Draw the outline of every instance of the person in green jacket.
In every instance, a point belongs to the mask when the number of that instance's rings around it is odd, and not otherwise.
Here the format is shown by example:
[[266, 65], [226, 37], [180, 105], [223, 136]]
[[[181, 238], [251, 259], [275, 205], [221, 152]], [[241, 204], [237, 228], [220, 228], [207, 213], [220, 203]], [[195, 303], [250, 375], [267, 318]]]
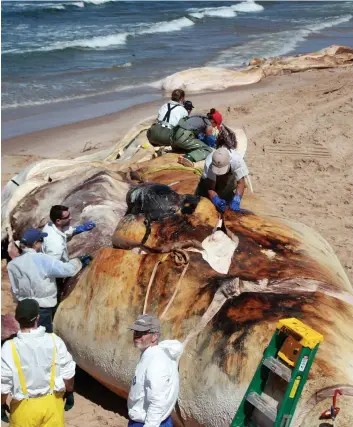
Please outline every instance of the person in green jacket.
[[178, 162], [186, 166], [192, 167], [194, 163], [203, 160], [213, 151], [212, 147], [207, 144], [207, 137], [212, 137], [212, 125], [207, 116], [201, 115], [193, 115], [191, 116], [185, 117], [179, 120], [178, 125], [172, 130], [171, 137], [171, 145], [174, 151], [179, 152], [184, 152], [185, 154], [179, 157]]

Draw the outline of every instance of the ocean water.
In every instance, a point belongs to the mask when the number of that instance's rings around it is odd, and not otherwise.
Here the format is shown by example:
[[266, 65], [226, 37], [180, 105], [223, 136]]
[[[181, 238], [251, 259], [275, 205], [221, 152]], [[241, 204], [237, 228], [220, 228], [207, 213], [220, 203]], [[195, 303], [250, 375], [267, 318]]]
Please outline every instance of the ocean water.
[[158, 82], [164, 77], [187, 68], [209, 66], [236, 68], [246, 65], [252, 57], [268, 57], [314, 51], [333, 44], [353, 45], [353, 2], [265, 2], [245, 1], [239, 2], [137, 1], [90, 0], [71, 1], [2, 1], [2, 138], [110, 113], [132, 105], [162, 97]]

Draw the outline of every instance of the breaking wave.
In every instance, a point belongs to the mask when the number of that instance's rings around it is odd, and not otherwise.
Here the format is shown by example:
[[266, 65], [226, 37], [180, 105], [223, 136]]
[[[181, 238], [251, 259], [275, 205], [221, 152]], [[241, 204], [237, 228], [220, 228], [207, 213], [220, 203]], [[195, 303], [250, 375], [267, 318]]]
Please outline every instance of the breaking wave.
[[308, 24], [303, 29], [284, 31], [264, 35], [260, 35], [252, 40], [242, 45], [233, 47], [222, 52], [213, 60], [207, 63], [207, 66], [237, 67], [247, 65], [250, 59], [255, 57], [259, 57], [263, 58], [281, 56], [287, 54], [292, 51], [309, 36], [313, 33], [318, 33], [324, 29], [336, 26], [349, 21], [353, 18], [353, 15], [345, 15], [345, 16], [333, 19], [328, 19], [320, 22]]
[[237, 12], [258, 12], [264, 10], [264, 7], [258, 4], [253, 1], [249, 0], [250, 1], [246, 1], [230, 6], [226, 6], [215, 8], [194, 8], [188, 9], [189, 15], [197, 19], [201, 19], [205, 17], [209, 17], [230, 18], [237, 16]]
[[137, 24], [138, 29], [133, 32], [126, 32], [108, 35], [106, 36], [97, 36], [90, 39], [81, 39], [56, 42], [50, 45], [26, 50], [16, 49], [3, 50], [3, 54], [18, 54], [34, 52], [45, 52], [68, 49], [104, 49], [118, 46], [125, 45], [128, 37], [132, 37], [147, 34], [179, 31], [184, 28], [194, 25], [194, 22], [187, 18], [183, 17], [175, 20], [158, 22], [151, 25], [143, 24]]
[[189, 19], [185, 17], [177, 19], [167, 22], [162, 22], [156, 23], [147, 28], [139, 30], [134, 34], [138, 35], [149, 34], [167, 32], [179, 31], [184, 28], [187, 27], [194, 25], [194, 22]]
[[106, 3], [114, 2], [117, 0], [84, 0], [84, 3], [88, 4], [99, 5]]
[[256, 3], [254, 1], [248, 0], [232, 6], [233, 9], [238, 12], [257, 12], [265, 10], [263, 6]]
[[208, 17], [212, 17], [229, 18], [234, 17], [238, 14], [234, 11], [232, 7], [220, 7], [218, 8], [213, 8], [193, 9], [189, 9], [189, 15], [197, 19], [201, 19], [207, 16]]

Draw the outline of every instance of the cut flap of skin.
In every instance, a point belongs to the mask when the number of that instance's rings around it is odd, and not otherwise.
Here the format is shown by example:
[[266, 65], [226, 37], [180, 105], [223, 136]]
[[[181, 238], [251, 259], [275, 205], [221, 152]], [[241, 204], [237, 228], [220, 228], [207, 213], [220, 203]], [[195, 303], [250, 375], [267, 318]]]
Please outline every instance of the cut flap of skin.
[[213, 269], [219, 273], [226, 274], [228, 273], [232, 257], [236, 248], [238, 247], [237, 243], [232, 240], [221, 230], [217, 230], [217, 231], [209, 236], [202, 242], [202, 246], [204, 250], [202, 253], [203, 259], [208, 262]]

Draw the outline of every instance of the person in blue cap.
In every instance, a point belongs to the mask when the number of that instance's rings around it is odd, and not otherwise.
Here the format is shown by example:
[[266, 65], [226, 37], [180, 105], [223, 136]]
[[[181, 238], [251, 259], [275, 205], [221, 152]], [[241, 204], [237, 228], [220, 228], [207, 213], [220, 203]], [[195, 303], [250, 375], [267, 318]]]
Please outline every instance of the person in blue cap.
[[189, 117], [192, 112], [192, 109], [194, 109], [194, 107], [191, 101], [190, 100], [186, 100], [184, 103], [184, 107], [188, 113]]
[[67, 262], [63, 262], [40, 252], [42, 243], [47, 234], [37, 229], [30, 228], [25, 231], [22, 236], [20, 242], [21, 255], [9, 262], [7, 266], [12, 291], [14, 298], [18, 301], [29, 298], [36, 300], [39, 305], [39, 326], [44, 326], [47, 332], [53, 332], [52, 319], [57, 303], [57, 289], [56, 278], [62, 278], [71, 277], [77, 274], [82, 268], [90, 262], [92, 258], [88, 255], [72, 259]]

